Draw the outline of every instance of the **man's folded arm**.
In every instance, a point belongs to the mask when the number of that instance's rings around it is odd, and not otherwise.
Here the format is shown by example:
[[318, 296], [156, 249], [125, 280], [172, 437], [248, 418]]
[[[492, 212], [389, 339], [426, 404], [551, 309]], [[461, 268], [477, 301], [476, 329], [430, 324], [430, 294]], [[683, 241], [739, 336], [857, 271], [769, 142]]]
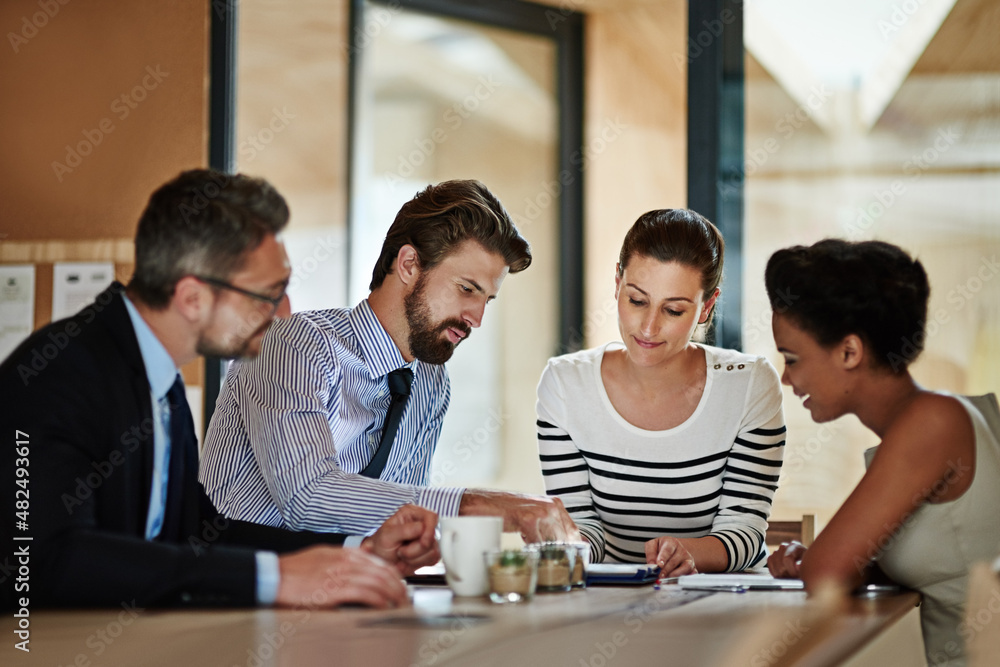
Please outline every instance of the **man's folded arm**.
[[[135, 606], [140, 607], [179, 606], [251, 606], [256, 604], [256, 557], [252, 549], [213, 545], [207, 548], [185, 544], [168, 544], [94, 530], [74, 529], [45, 541], [32, 543], [32, 550], [38, 554], [31, 571], [30, 590], [23, 594], [30, 599], [32, 606]], [[20, 594], [14, 591], [15, 601]]]
[[[341, 533], [287, 530], [246, 521], [225, 518], [216, 509], [199, 483], [200, 501], [200, 512], [207, 522], [203, 531], [211, 536], [210, 527], [218, 532], [219, 542], [226, 545], [248, 547], [280, 553], [294, 551], [317, 544], [343, 545], [347, 536]], [[199, 536], [195, 535], [194, 540], [205, 539], [205, 535]]]

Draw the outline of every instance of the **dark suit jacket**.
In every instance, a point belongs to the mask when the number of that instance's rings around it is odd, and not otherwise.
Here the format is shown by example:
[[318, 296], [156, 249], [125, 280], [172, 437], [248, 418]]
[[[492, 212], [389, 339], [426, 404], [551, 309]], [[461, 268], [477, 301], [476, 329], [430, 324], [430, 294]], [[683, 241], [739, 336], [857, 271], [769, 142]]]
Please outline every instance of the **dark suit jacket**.
[[[31, 606], [117, 606], [124, 602], [141, 606], [174, 605], [251, 605], [255, 603], [256, 569], [254, 547], [283, 552], [317, 542], [343, 543], [343, 535], [298, 533], [221, 518], [197, 480], [197, 469], [185, 469], [180, 538], [169, 542], [144, 540], [153, 464], [152, 407], [148, 382], [138, 343], [121, 294], [124, 286], [116, 282], [76, 316], [48, 325], [31, 336], [0, 365], [0, 545], [0, 589], [4, 608], [19, 606], [21, 598], [28, 598]], [[34, 538], [30, 541], [14, 541], [14, 536]]]

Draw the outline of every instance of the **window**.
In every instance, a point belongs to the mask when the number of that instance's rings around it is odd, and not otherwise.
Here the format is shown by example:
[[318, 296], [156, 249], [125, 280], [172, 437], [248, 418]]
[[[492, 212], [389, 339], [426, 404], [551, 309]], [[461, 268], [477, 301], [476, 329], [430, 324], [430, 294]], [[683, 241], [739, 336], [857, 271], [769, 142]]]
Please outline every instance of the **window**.
[[566, 307], [580, 301], [581, 284], [561, 285], [561, 268], [581, 260], [571, 254], [579, 246], [580, 218], [566, 220], [568, 206], [581, 191], [580, 174], [560, 158], [566, 142], [580, 143], [561, 132], [560, 116], [578, 124], [578, 101], [559, 93], [567, 75], [559, 60], [567, 58], [566, 27], [553, 30], [548, 10], [561, 20], [571, 15], [520, 2], [500, 3], [487, 14], [462, 3], [436, 2], [355, 3], [352, 36], [353, 78], [349, 304], [364, 298], [386, 232], [400, 206], [429, 184], [456, 178], [476, 178], [485, 184], [503, 203], [532, 248], [533, 262], [528, 271], [508, 277], [496, 302], [488, 306], [481, 328], [458, 348], [448, 367], [452, 383], [451, 404], [437, 448], [431, 482], [435, 485], [486, 485], [537, 491], [542, 488], [534, 440], [534, 390], [546, 360], [573, 338]]
[[[1000, 12], [994, 4], [970, 0], [906, 3], [889, 0], [805, 5], [787, 0], [763, 0], [745, 5], [746, 83], [744, 310], [744, 349], [769, 356], [780, 371], [782, 363], [774, 349], [762, 271], [769, 255], [778, 248], [832, 237], [888, 240], [918, 255], [928, 272], [932, 288], [925, 351], [911, 369], [916, 380], [925, 386], [968, 394], [995, 391], [1000, 385], [1000, 124], [1000, 66], [995, 55], [995, 36], [1000, 28]], [[782, 482], [776, 501], [776, 513], [792, 516], [815, 511], [825, 523], [863, 474], [862, 450], [878, 441], [852, 417], [817, 426], [795, 396], [787, 390], [785, 408], [789, 436]]]

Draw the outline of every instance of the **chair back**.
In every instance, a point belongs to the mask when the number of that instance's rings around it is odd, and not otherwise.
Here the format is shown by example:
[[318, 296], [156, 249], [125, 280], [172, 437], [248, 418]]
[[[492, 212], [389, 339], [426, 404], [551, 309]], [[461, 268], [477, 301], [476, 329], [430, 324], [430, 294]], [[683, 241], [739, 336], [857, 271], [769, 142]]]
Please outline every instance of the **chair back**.
[[783, 542], [798, 541], [807, 547], [811, 545], [815, 536], [815, 514], [804, 514], [801, 521], [769, 521], [765, 541], [766, 545], [774, 548]]

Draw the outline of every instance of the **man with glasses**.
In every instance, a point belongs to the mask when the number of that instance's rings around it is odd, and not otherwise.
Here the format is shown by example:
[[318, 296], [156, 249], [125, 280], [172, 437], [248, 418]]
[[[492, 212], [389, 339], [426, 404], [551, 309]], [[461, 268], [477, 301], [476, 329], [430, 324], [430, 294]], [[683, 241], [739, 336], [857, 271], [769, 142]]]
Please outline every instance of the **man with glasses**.
[[264, 304], [269, 304], [268, 308], [262, 309], [269, 314], [264, 317], [266, 321], [272, 319], [278, 308], [282, 303], [286, 297], [287, 284], [283, 286], [281, 293], [276, 296], [269, 296], [250, 291], [231, 284], [223, 280], [204, 276], [193, 276], [200, 281], [218, 288], [229, 290], [248, 297]]
[[5, 440], [0, 457], [0, 479], [4, 480], [0, 541], [9, 549], [0, 570], [11, 573], [30, 562], [30, 577], [5, 576], [0, 583], [3, 607], [138, 605], [145, 606], [361, 603], [378, 607], [406, 604], [406, 588], [399, 576], [437, 558], [434, 513], [414, 506], [403, 507], [369, 538], [352, 540], [361, 548], [334, 548], [345, 541], [344, 535], [296, 532], [228, 519], [218, 513], [198, 481], [198, 446], [179, 368], [200, 354], [231, 358], [256, 356], [272, 319], [288, 317], [289, 260], [278, 235], [288, 222], [288, 210], [283, 198], [264, 180], [203, 170], [187, 171], [154, 192], [140, 220], [135, 241], [135, 273], [127, 288], [116, 282], [76, 316], [50, 324], [32, 335], [0, 365], [0, 395], [5, 396], [0, 428]]
[[[239, 287], [220, 279], [204, 276], [192, 276], [199, 281], [216, 288], [230, 291], [247, 297], [256, 302], [256, 309], [248, 313], [243, 321], [234, 331], [234, 335], [245, 340], [239, 349], [203, 350], [199, 353], [207, 356], [215, 356], [229, 359], [255, 356], [259, 353], [261, 339], [286, 297], [287, 279], [280, 285], [280, 292], [276, 297], [257, 293]], [[288, 317], [286, 312], [282, 317]]]

